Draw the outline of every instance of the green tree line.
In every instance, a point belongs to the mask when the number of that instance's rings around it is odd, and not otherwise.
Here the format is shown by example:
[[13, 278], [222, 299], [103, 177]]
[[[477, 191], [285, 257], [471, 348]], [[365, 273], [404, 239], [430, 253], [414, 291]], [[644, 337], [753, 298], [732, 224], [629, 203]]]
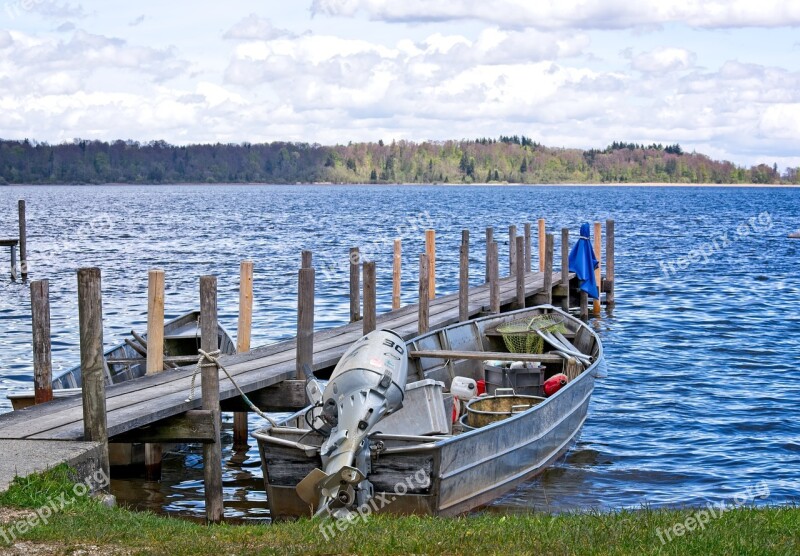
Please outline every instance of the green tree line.
[[726, 161], [716, 161], [703, 154], [686, 152], [678, 145], [643, 144], [615, 142], [603, 149], [584, 150], [546, 147], [527, 137], [514, 135], [468, 140], [432, 141], [418, 143], [406, 141], [354, 143], [331, 146], [295, 142], [174, 145], [159, 140], [146, 143], [119, 140], [111, 142], [79, 140], [55, 145], [29, 140], [0, 140], [0, 184], [205, 183], [491, 183], [614, 183], [637, 182], [679, 183], [800, 183], [800, 168], [787, 168], [781, 173], [777, 167], [764, 164], [745, 168]]

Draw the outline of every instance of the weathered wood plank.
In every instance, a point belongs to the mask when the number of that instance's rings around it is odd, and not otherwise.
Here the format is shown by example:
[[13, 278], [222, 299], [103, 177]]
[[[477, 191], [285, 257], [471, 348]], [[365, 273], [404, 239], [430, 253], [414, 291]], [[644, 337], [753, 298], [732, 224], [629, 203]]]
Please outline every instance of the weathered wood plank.
[[171, 417], [161, 421], [116, 436], [110, 439], [110, 442], [151, 443], [182, 443], [191, 442], [214, 443], [216, 430], [213, 420], [213, 412], [206, 410], [190, 410], [183, 414]]

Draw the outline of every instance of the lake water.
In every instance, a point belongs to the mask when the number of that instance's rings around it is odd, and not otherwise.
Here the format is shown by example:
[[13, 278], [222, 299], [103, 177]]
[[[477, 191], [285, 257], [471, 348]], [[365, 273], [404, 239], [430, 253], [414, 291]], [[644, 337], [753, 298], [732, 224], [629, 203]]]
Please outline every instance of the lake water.
[[[95, 265], [102, 268], [106, 347], [121, 342], [131, 329], [145, 330], [147, 269], [165, 268], [168, 317], [198, 306], [198, 277], [204, 274], [218, 274], [220, 321], [235, 335], [239, 260], [250, 257], [256, 264], [253, 346], [292, 336], [295, 327], [296, 275], [302, 248], [314, 251], [317, 274], [316, 324], [320, 328], [342, 324], [348, 319], [348, 248], [356, 246], [377, 261], [379, 312], [390, 308], [392, 240], [403, 237], [403, 300], [415, 300], [417, 256], [423, 249], [425, 227], [437, 229], [438, 292], [445, 293], [457, 289], [459, 230], [467, 228], [473, 233], [471, 275], [476, 285], [483, 278], [483, 229], [494, 225], [496, 238], [507, 239], [507, 226], [545, 217], [559, 253], [560, 228], [567, 226], [575, 239], [581, 221], [616, 220], [616, 310], [592, 321], [604, 340], [609, 376], [598, 382], [580, 441], [563, 462], [491, 507], [493, 511], [592, 509], [651, 506], [704, 505], [709, 502], [776, 504], [797, 503], [800, 495], [800, 242], [786, 237], [800, 226], [800, 189], [616, 187], [201, 186], [0, 187], [0, 236], [16, 236], [16, 202], [27, 199], [31, 279], [50, 279], [54, 369], [66, 369], [78, 363], [76, 268]], [[7, 280], [5, 248], [0, 256], [0, 412], [11, 410], [5, 394], [31, 385], [31, 347], [28, 286]], [[203, 515], [200, 450], [168, 457], [161, 484], [135, 480], [113, 482], [121, 502], [191, 517]], [[233, 458], [226, 452], [225, 484], [226, 516], [257, 520], [267, 516], [256, 447]], [[507, 261], [507, 244], [500, 243], [501, 261]]]

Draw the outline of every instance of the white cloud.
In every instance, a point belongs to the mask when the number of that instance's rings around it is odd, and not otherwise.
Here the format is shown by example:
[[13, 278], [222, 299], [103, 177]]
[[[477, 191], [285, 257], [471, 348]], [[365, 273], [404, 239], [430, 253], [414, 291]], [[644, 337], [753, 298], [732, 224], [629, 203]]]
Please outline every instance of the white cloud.
[[241, 20], [227, 31], [222, 37], [226, 39], [239, 40], [270, 40], [278, 38], [293, 36], [293, 33], [285, 29], [281, 29], [274, 27], [268, 19], [262, 18], [252, 12], [251, 14]]
[[631, 66], [636, 70], [641, 72], [650, 73], [658, 72], [661, 73], [679, 70], [685, 70], [689, 69], [695, 65], [696, 55], [688, 50], [681, 48], [675, 48], [663, 47], [634, 56], [631, 61]]

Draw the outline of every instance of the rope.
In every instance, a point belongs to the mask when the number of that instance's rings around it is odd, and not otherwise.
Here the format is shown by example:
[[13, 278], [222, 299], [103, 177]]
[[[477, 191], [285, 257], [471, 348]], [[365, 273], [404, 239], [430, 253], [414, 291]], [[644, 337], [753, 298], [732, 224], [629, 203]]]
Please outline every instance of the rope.
[[196, 383], [196, 377], [203, 367], [215, 367], [222, 370], [234, 386], [250, 409], [258, 415], [268, 421], [274, 427], [278, 426], [277, 422], [257, 407], [240, 388], [226, 368], [220, 363], [217, 357], [222, 353], [219, 349], [210, 352], [206, 352], [202, 349], [198, 349], [199, 356], [197, 364], [191, 378], [190, 396], [184, 401], [192, 402], [194, 398]]

